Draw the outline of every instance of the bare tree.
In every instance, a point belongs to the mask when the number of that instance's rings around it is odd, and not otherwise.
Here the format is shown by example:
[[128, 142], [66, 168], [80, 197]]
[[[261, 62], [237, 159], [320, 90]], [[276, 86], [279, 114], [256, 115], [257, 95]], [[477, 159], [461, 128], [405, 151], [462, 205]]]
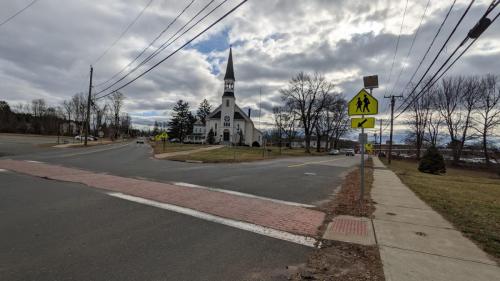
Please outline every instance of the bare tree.
[[113, 92], [109, 97], [108, 95], [109, 106], [111, 113], [113, 117], [114, 137], [115, 138], [119, 137], [118, 136], [120, 123], [120, 115], [122, 107], [124, 102], [125, 97], [121, 92], [115, 91], [117, 92]]
[[459, 157], [461, 155], [466, 141], [471, 139], [475, 136], [471, 134], [469, 130], [472, 126], [473, 121], [472, 116], [473, 112], [477, 107], [480, 92], [479, 90], [480, 86], [480, 82], [477, 77], [471, 76], [473, 77], [467, 77], [463, 79], [463, 84], [461, 88], [460, 99], [461, 105], [461, 109], [464, 114], [464, 123], [462, 128], [461, 137], [459, 144], [458, 153]]
[[333, 84], [325, 79], [325, 77], [319, 74], [315, 74], [312, 76], [301, 72], [290, 80], [287, 88], [280, 90], [282, 98], [286, 105], [293, 109], [297, 114], [301, 122], [301, 125], [304, 130], [305, 140], [306, 152], [310, 153], [310, 146], [311, 138], [321, 113], [327, 102], [327, 98], [333, 87]]
[[436, 98], [434, 99], [435, 107], [441, 116], [449, 134], [450, 140], [450, 146], [453, 151], [453, 158], [454, 162], [458, 162], [460, 158], [459, 149], [459, 136], [460, 132], [463, 127], [464, 118], [460, 106], [461, 97], [460, 93], [463, 82], [463, 77], [457, 77], [455, 78], [451, 78], [443, 79], [439, 89], [438, 90]]
[[65, 117], [68, 123], [68, 127], [67, 130], [69, 135], [71, 135], [73, 131], [72, 130], [72, 119], [71, 121], [72, 114], [74, 110], [73, 103], [70, 101], [72, 100], [64, 100], [62, 104], [62, 109], [63, 107]]
[[422, 96], [421, 96], [411, 105], [410, 110], [411, 117], [408, 122], [407, 122], [411, 130], [410, 137], [411, 141], [415, 146], [417, 159], [420, 159], [423, 145], [425, 139], [426, 129], [428, 125], [429, 117], [431, 110], [432, 103], [432, 98], [436, 93], [436, 89], [433, 87], [430, 88], [428, 86], [424, 91]]
[[286, 105], [282, 107], [273, 107], [273, 113], [275, 124], [276, 129], [278, 133], [280, 140], [284, 137], [290, 148], [292, 148], [291, 144], [293, 140], [297, 135], [297, 130], [296, 130], [298, 118], [297, 113], [289, 106]]
[[482, 141], [482, 146], [485, 160], [487, 165], [490, 165], [488, 150], [488, 138], [494, 133], [494, 129], [500, 127], [500, 89], [497, 89], [498, 77], [493, 75], [488, 75], [481, 80], [481, 84], [479, 89], [478, 112], [477, 124], [473, 128], [480, 134]]
[[427, 127], [427, 130], [426, 141], [430, 143], [431, 146], [437, 146], [439, 140], [439, 136], [440, 128], [443, 122], [441, 115], [432, 111], [431, 111], [429, 115]]

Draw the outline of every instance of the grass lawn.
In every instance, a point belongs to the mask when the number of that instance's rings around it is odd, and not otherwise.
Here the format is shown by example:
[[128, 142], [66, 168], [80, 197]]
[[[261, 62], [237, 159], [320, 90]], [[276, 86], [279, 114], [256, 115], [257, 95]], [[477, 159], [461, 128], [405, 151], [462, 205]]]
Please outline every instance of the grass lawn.
[[183, 151], [194, 150], [196, 149], [208, 147], [208, 145], [194, 144], [169, 143], [167, 142], [165, 143], [165, 147], [163, 146], [163, 142], [159, 141], [160, 142], [151, 142], [151, 146], [152, 146], [154, 150], [154, 154], [166, 153]]
[[417, 169], [417, 163], [404, 161], [393, 160], [390, 166], [384, 163], [397, 174], [405, 184], [411, 188], [416, 194], [452, 223], [467, 236], [476, 241], [484, 250], [497, 258], [500, 258], [500, 177], [494, 173], [452, 168], [447, 167], [446, 175], [435, 175], [420, 173]]
[[194, 153], [187, 155], [180, 155], [168, 158], [170, 160], [186, 161], [186, 160], [207, 162], [211, 163], [226, 162], [242, 162], [253, 161], [283, 157], [303, 156], [322, 155], [326, 155], [326, 152], [313, 152], [310, 154], [305, 153], [305, 149], [290, 149], [282, 148], [281, 155], [278, 147], [266, 147], [266, 149], [261, 148], [241, 147], [224, 147], [219, 149]]

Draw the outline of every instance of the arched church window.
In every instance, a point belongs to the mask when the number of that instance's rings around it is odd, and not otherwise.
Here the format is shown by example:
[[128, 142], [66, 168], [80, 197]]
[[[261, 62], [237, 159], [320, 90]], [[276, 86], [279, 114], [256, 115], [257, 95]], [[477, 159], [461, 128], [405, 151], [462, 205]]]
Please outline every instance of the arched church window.
[[227, 98], [226, 102], [226, 106], [229, 107], [229, 100]]

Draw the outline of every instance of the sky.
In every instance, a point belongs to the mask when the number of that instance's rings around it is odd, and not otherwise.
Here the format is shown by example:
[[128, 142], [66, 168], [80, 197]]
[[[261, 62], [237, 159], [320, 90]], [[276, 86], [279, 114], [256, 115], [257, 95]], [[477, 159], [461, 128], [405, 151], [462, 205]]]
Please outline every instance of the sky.
[[[236, 80], [235, 93], [237, 104], [245, 110], [251, 108], [256, 126], [266, 130], [272, 123], [272, 108], [281, 104], [279, 90], [287, 86], [289, 79], [301, 71], [309, 73], [320, 73], [335, 84], [335, 91], [350, 99], [363, 87], [362, 76], [378, 74], [380, 87], [372, 92], [379, 101], [379, 118], [388, 119], [388, 101], [383, 95], [401, 93], [430, 43], [453, 0], [430, 1], [424, 16], [427, 0], [403, 0], [342, 1], [328, 0], [250, 0], [183, 49], [145, 75], [121, 90], [126, 97], [124, 110], [132, 116], [134, 126], [141, 128], [152, 125], [155, 120], [166, 122], [176, 101], [182, 99], [189, 102], [194, 111], [205, 97], [215, 108], [219, 104], [223, 91], [223, 77], [230, 45], [232, 45]], [[98, 93], [108, 84], [100, 85], [125, 67], [145, 48], [189, 5], [184, 12], [145, 54], [150, 54], [193, 17], [210, 0], [153, 0], [140, 17], [116, 44], [110, 47], [125, 29], [151, 0], [90, 0], [82, 1], [41, 0], [0, 28], [0, 100], [5, 100], [11, 104], [24, 103], [36, 98], [43, 98], [51, 105], [58, 105], [76, 93], [88, 91], [89, 66], [94, 65], [94, 93]], [[500, 48], [500, 24], [496, 21], [451, 70], [450, 75], [481, 75], [489, 73], [499, 74]], [[136, 76], [168, 55], [238, 4], [239, 0], [226, 0], [220, 7], [148, 63], [126, 78], [124, 82]], [[491, 1], [476, 1], [444, 52], [442, 58], [449, 54], [475, 23]], [[427, 66], [467, 6], [470, 1], [458, 0], [448, 20], [424, 64]], [[28, 4], [32, 0], [2, 0], [0, 4], [0, 22]], [[396, 137], [402, 139], [406, 128], [401, 120], [396, 120]], [[224, 0], [216, 0], [208, 7], [213, 8]], [[415, 44], [409, 53], [410, 45], [415, 37]], [[401, 28], [406, 3], [406, 14]]]

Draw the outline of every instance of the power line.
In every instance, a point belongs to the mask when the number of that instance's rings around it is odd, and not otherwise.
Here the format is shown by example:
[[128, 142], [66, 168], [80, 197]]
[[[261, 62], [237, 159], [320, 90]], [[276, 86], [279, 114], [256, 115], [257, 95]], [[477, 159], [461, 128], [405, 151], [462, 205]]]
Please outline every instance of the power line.
[[413, 37], [411, 44], [409, 48], [406, 56], [404, 60], [403, 59], [403, 64], [400, 70], [396, 80], [390, 93], [390, 95], [393, 95], [393, 93], [401, 77], [403, 71], [405, 70], [406, 66], [404, 63], [407, 61], [412, 51], [417, 37], [418, 37], [419, 31], [424, 20], [430, 3], [430, 0], [428, 0], [416, 31], [414, 36]]
[[[439, 69], [437, 70], [431, 78], [417, 94], [405, 107], [395, 118], [399, 117], [402, 114], [424, 93], [426, 89], [431, 87], [454, 65], [471, 46], [475, 43], [482, 33], [482, 31], [477, 37], [473, 39], [471, 43], [464, 49], [446, 69], [440, 74], [441, 71], [456, 53], [468, 40], [470, 38], [468, 33], [462, 41], [449, 56]], [[487, 10], [484, 14], [479, 21], [485, 18], [500, 2], [498, 0], [495, 4], [495, 0], [493, 0]], [[500, 14], [499, 12], [497, 15], [483, 31], [483, 32], [497, 19]], [[437, 79], [433, 79], [439, 76]], [[402, 107], [400, 106], [398, 109]]]
[[95, 94], [97, 95], [108, 90], [122, 81], [127, 77], [160, 53], [183, 36], [202, 21], [216, 10], [221, 6], [229, 0], [224, 0], [205, 15], [201, 18], [195, 23], [182, 33], [171, 41], [170, 40], [181, 31], [193, 20], [208, 6], [211, 2], [201, 10], [188, 22], [182, 27], [166, 41], [162, 45], [161, 47], [151, 54], [136, 66], [123, 76], [112, 84], [100, 91]]
[[39, 0], [34, 0], [31, 2], [23, 8], [15, 13], [11, 16], [5, 19], [4, 21], [0, 22], [0, 27], [7, 23], [26, 10], [36, 3]]
[[408, 82], [405, 86], [404, 88], [408, 87], [411, 83], [418, 71], [422, 65], [429, 52], [433, 46], [444, 25], [450, 14], [456, 2], [456, 0], [454, 0], [448, 11], [439, 28], [438, 29], [424, 55], [420, 61], [417, 67]]
[[118, 72], [116, 73], [111, 77], [105, 81], [94, 86], [98, 87], [107, 83], [122, 73], [130, 66], [136, 61], [164, 34], [178, 19], [196, 0], [191, 0], [191, 1], [163, 30], [158, 34], [154, 40], [150, 42], [150, 44], [146, 47], [130, 62]]
[[98, 63], [107, 53], [110, 50], [117, 44], [130, 29], [137, 21], [143, 14], [145, 11], [151, 4], [154, 0], [149, 0], [149, 1], [146, 5], [133, 20], [133, 21], [129, 23], [127, 27], [126, 27], [115, 41], [98, 57], [94, 63], [94, 65]]
[[225, 18], [236, 10], [246, 2], [249, 0], [244, 0], [227, 12], [225, 14], [196, 35], [174, 51], [151, 67], [133, 79], [125, 84], [114, 90], [109, 93], [95, 99], [105, 98], [103, 97], [105, 97], [112, 94], [112, 93], [120, 90], [124, 88], [134, 82], [138, 79], [142, 77], [149, 72], [171, 57], [179, 51], [188, 45], [199, 37], [214, 26]]
[[398, 37], [396, 43], [395, 51], [393, 57], [392, 64], [390, 70], [388, 79], [387, 84], [389, 84], [390, 83], [393, 69], [399, 46], [400, 38], [401, 36], [405, 18], [408, 4], [408, 2], [410, 1], [406, 0], [406, 2], [403, 14], [402, 20]]
[[[440, 55], [456, 31], [458, 27], [461, 23], [469, 11], [475, 0], [471, 0], [471, 1], [462, 15], [459, 20], [455, 25], [453, 29], [434, 58], [433, 60], [424, 73], [418, 82], [413, 88], [412, 90], [402, 104], [404, 104], [416, 90], [428, 73], [437, 60]], [[463, 44], [464, 42], [460, 43]]]

